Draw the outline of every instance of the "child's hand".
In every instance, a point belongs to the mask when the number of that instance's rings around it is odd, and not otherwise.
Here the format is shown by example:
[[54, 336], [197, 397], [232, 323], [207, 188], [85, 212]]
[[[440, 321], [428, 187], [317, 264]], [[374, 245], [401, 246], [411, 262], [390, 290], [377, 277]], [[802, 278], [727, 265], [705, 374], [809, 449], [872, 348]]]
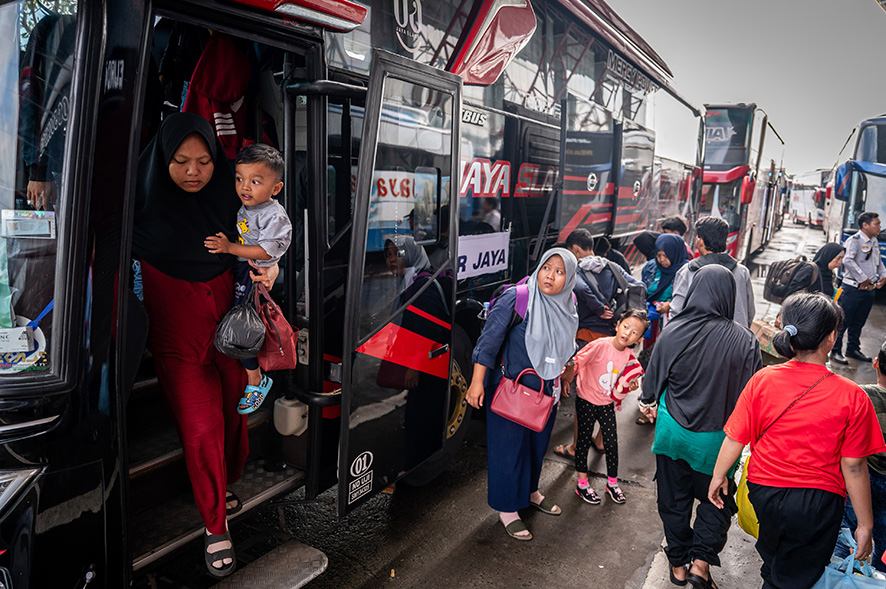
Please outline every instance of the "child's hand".
[[216, 235], [205, 238], [204, 243], [205, 247], [213, 254], [225, 254], [229, 253], [231, 244], [227, 237], [222, 233], [217, 233]]
[[629, 386], [629, 390], [632, 391], [636, 391], [639, 387], [639, 378], [634, 378], [636, 379], [631, 380]]

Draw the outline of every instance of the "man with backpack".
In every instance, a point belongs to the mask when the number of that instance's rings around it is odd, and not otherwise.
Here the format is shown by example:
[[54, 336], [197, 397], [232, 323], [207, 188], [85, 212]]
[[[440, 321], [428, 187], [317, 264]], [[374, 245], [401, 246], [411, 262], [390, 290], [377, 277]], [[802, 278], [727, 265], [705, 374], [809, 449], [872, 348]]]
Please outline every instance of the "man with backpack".
[[677, 316], [685, 306], [688, 290], [698, 270], [706, 265], [713, 264], [722, 265], [732, 273], [736, 283], [734, 322], [749, 328], [754, 318], [755, 312], [754, 296], [748, 269], [726, 252], [726, 242], [729, 231], [729, 227], [726, 221], [717, 217], [703, 217], [696, 222], [696, 248], [701, 256], [682, 267], [676, 274], [673, 285], [673, 297], [670, 307], [671, 319]]
[[619, 314], [631, 307], [645, 309], [645, 304], [628, 301], [632, 289], [636, 295], [639, 289], [643, 289], [642, 298], [645, 302], [645, 286], [617, 264], [594, 254], [594, 240], [588, 230], [580, 228], [570, 233], [564, 244], [578, 259], [579, 264], [574, 292], [578, 303], [579, 327], [576, 339], [585, 342], [612, 335], [614, 326]]

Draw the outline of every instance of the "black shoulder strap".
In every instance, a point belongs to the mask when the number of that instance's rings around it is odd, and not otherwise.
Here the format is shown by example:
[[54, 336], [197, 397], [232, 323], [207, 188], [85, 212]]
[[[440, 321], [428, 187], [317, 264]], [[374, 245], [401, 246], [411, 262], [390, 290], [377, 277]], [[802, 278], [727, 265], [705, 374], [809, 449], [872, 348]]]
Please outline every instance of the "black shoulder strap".
[[808, 393], [827, 378], [833, 375], [834, 373], [829, 371], [829, 372], [818, 379], [799, 396], [774, 420], [766, 427], [757, 439], [755, 443], [759, 443], [765, 433], [789, 410]]
[[601, 301], [604, 305], [608, 305], [609, 301], [601, 292], [595, 276], [590, 271], [582, 270], [580, 267], [578, 273], [584, 281]]
[[608, 261], [609, 268], [613, 275], [618, 285], [622, 290], [626, 290], [628, 286], [628, 283], [624, 276], [622, 272], [622, 268], [611, 261]]

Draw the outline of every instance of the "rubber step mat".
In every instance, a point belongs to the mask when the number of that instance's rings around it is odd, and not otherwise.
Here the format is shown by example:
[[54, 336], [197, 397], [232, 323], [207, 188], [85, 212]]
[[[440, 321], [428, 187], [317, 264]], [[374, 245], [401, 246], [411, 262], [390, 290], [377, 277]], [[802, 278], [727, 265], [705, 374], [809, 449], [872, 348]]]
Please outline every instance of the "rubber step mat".
[[325, 571], [328, 565], [328, 558], [323, 552], [294, 540], [290, 540], [241, 569], [214, 587], [216, 589], [248, 588], [253, 589], [294, 589], [302, 587]]
[[[135, 556], [133, 560], [133, 571], [138, 570], [183, 546], [203, 533], [204, 527], [191, 491], [181, 494], [157, 507], [133, 516], [131, 522], [132, 551]], [[264, 459], [246, 463], [240, 479], [229, 488], [243, 501], [243, 508], [235, 518], [271, 499], [295, 489], [303, 484], [304, 472], [288, 466], [278, 471], [266, 471]]]

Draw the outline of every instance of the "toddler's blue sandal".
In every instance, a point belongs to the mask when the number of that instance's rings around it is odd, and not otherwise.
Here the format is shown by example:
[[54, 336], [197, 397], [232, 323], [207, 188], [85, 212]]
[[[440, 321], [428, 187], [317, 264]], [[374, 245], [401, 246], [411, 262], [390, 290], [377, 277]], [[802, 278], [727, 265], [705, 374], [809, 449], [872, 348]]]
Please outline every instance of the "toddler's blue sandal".
[[249, 385], [245, 386], [244, 395], [240, 400], [238, 406], [238, 413], [242, 415], [246, 415], [255, 411], [261, 406], [273, 383], [272, 379], [266, 375], [263, 375], [262, 380], [258, 386]]

